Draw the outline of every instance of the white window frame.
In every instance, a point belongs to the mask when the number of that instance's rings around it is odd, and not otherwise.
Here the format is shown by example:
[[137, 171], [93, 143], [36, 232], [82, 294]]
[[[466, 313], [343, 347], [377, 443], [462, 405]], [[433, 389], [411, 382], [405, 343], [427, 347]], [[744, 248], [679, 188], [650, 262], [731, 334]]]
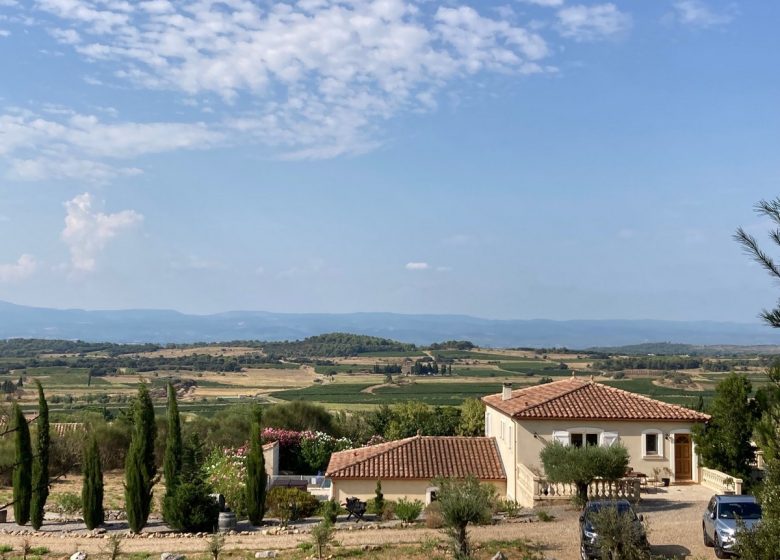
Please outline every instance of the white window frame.
[[[642, 431], [641, 436], [641, 450], [643, 459], [650, 458], [665, 458], [665, 446], [663, 434], [663, 431], [659, 429], [647, 429]], [[657, 454], [648, 454], [647, 450], [646, 439], [646, 435], [656, 435], [657, 439]]]
[[485, 416], [485, 434], [488, 438], [491, 434], [491, 425], [492, 419], [490, 411], [486, 411]]
[[569, 444], [571, 444], [571, 435], [576, 434], [583, 434], [583, 445], [585, 445], [586, 435], [589, 434], [595, 434], [597, 437], [597, 445], [602, 445], [602, 435], [604, 432], [604, 430], [599, 428], [585, 427], [577, 427], [566, 430], [569, 435]]
[[616, 432], [603, 431], [600, 436], [599, 441], [599, 445], [603, 447], [610, 447], [616, 444], [620, 441], [620, 435]]
[[565, 446], [570, 445], [570, 435], [569, 431], [563, 430], [558, 431], [553, 431], [553, 441], [560, 443]]

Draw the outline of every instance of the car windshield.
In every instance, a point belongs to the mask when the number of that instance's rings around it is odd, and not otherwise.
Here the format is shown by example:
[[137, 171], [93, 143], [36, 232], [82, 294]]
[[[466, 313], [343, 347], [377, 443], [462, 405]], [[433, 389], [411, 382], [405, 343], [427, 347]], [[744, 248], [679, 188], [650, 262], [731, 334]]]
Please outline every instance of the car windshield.
[[718, 517], [722, 519], [738, 519], [753, 520], [761, 518], [761, 507], [756, 503], [747, 502], [741, 503], [727, 503], [729, 502], [720, 504]]

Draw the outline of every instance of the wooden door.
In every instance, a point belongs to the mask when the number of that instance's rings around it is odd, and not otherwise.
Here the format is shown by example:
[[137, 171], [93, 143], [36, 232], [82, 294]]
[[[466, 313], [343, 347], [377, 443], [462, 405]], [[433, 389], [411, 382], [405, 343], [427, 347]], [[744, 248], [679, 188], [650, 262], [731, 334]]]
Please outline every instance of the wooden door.
[[675, 464], [675, 481], [682, 481], [691, 480], [692, 476], [692, 444], [690, 434], [676, 434], [674, 438]]

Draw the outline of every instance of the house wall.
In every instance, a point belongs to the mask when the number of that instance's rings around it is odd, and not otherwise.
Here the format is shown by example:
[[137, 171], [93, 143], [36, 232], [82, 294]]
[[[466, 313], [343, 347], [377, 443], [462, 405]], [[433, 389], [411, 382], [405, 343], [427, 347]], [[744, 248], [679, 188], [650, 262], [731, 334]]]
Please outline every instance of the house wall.
[[263, 454], [267, 476], [275, 476], [279, 474], [280, 445], [277, 444], [263, 450]]
[[[404, 479], [400, 480], [381, 480], [382, 492], [385, 499], [395, 501], [401, 498], [416, 499], [427, 503], [427, 491], [435, 485], [429, 480], [415, 479]], [[375, 495], [376, 479], [332, 479], [332, 497], [339, 501], [339, 503], [344, 503], [348, 497], [356, 497], [365, 501], [373, 499]], [[492, 481], [501, 497], [506, 495], [506, 481]]]
[[494, 438], [497, 444], [499, 454], [507, 476], [506, 491], [507, 498], [511, 500], [517, 500], [516, 492], [517, 482], [517, 471], [514, 467], [515, 463], [515, 451], [517, 448], [517, 431], [514, 420], [490, 407], [486, 407], [485, 418], [485, 435]]
[[[630, 455], [629, 465], [635, 470], [652, 477], [654, 468], [668, 467], [674, 473], [674, 447], [673, 438], [675, 433], [690, 433], [693, 423], [681, 422], [670, 422], [586, 421], [569, 420], [557, 421], [531, 420], [517, 421], [491, 407], [486, 408], [486, 435], [495, 436], [508, 479], [507, 497], [517, 500], [517, 464], [521, 463], [532, 470], [544, 472], [539, 457], [541, 451], [546, 444], [555, 441], [554, 432], [588, 429], [600, 433], [615, 433], [618, 437], [617, 441], [626, 447]], [[659, 439], [662, 452], [657, 456], [643, 455], [643, 432], [656, 429], [661, 435]], [[695, 444], [692, 445], [692, 479], [697, 482], [699, 477], [698, 460]], [[510, 436], [504, 426], [504, 437], [501, 436], [502, 425], [510, 422], [514, 425]]]

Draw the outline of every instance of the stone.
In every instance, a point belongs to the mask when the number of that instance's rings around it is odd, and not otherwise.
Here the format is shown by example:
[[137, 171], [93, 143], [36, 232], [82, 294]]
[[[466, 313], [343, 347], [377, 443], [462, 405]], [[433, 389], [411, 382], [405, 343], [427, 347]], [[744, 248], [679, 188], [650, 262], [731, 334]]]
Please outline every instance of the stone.
[[70, 556], [70, 560], [85, 560], [87, 559], [87, 555], [85, 552], [81, 551], [77, 551]]
[[165, 552], [160, 555], [160, 560], [185, 560], [185, 556], [180, 554]]
[[493, 560], [508, 560], [507, 556], [503, 553], [504, 552], [499, 551], [490, 559]]
[[259, 551], [255, 553], [255, 557], [256, 559], [265, 558], [276, 558], [277, 556], [277, 551], [273, 550], [267, 550], [263, 551]]

